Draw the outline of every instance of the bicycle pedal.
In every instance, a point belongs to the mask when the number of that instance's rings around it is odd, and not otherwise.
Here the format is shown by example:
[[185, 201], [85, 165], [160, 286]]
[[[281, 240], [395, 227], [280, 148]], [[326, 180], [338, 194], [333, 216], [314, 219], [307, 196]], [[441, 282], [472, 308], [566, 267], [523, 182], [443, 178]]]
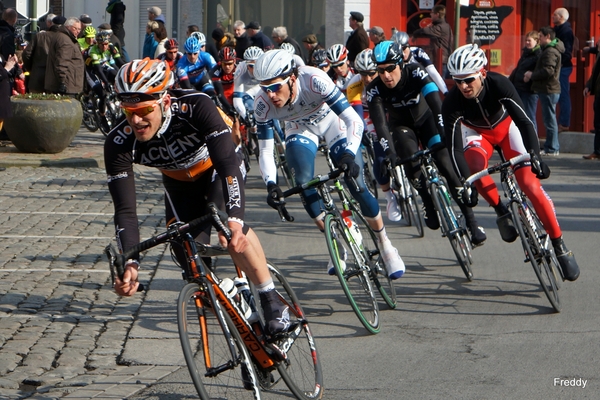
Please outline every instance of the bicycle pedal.
[[265, 348], [267, 349], [267, 353], [275, 360], [279, 362], [285, 361], [287, 358], [287, 354], [281, 349], [273, 342], [283, 340], [287, 336], [284, 334], [278, 334], [271, 337], [265, 344]]

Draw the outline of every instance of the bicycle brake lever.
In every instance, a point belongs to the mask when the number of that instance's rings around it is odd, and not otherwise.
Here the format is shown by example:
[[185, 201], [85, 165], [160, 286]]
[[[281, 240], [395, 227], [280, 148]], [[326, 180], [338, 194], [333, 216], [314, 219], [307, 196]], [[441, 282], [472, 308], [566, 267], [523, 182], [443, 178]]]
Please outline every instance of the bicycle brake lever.
[[294, 221], [294, 217], [290, 215], [286, 207], [282, 204], [277, 207], [277, 210], [281, 219], [282, 222], [289, 221], [289, 222], [293, 222]]

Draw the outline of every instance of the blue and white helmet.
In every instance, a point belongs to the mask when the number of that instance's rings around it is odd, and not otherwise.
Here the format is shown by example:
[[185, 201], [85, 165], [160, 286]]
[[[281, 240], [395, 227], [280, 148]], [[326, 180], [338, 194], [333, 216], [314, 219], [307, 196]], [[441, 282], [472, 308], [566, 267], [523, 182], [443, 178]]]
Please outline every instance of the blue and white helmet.
[[193, 53], [199, 53], [201, 47], [199, 42], [197, 38], [193, 36], [190, 36], [186, 41], [184, 46], [186, 53], [190, 54]]
[[205, 35], [201, 32], [199, 31], [195, 31], [190, 34], [190, 37], [195, 37], [198, 41], [201, 47], [206, 45], [206, 39]]
[[292, 54], [291, 54], [285, 50], [279, 49], [277, 50], [271, 50], [266, 52], [257, 59], [254, 69], [254, 77], [259, 81], [264, 81], [274, 79], [280, 77], [285, 77], [290, 75], [294, 72], [296, 65]]
[[401, 46], [397, 43], [392, 41], [382, 41], [376, 45], [373, 51], [373, 61], [377, 64], [384, 64], [393, 63], [397, 64], [403, 62], [403, 54]]

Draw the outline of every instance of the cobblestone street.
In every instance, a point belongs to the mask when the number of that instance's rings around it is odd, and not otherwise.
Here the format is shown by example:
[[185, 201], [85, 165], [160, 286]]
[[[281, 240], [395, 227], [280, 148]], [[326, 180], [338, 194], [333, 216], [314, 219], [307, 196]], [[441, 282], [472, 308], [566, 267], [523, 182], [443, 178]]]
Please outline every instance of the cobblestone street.
[[[0, 399], [34, 398], [38, 399], [69, 398], [90, 398], [99, 394], [99, 398], [123, 398], [172, 371], [175, 367], [129, 366], [118, 363], [127, 334], [144, 299], [144, 294], [128, 298], [119, 298], [111, 288], [108, 265], [102, 253], [105, 246], [114, 241], [113, 210], [103, 168], [7, 168], [0, 177]], [[160, 179], [154, 171], [137, 169], [137, 185], [144, 185], [143, 195], [138, 196], [140, 219], [144, 226], [141, 233], [145, 236], [152, 234], [154, 227], [163, 225], [162, 216], [162, 192], [159, 188]], [[101, 154], [102, 138], [98, 137], [95, 141], [95, 152]], [[140, 278], [148, 281], [152, 272], [146, 268]]]

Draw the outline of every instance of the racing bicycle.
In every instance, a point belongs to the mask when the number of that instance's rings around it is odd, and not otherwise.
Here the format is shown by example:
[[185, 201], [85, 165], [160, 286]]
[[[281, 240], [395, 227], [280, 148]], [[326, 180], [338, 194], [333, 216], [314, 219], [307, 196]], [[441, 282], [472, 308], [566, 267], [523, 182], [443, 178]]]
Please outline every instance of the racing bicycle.
[[194, 385], [201, 399], [261, 399], [261, 389], [272, 390], [282, 379], [297, 399], [320, 399], [323, 394], [323, 378], [319, 354], [306, 316], [290, 284], [275, 265], [268, 261], [268, 268], [275, 284], [280, 300], [289, 307], [290, 329], [285, 333], [269, 336], [265, 328], [265, 321], [260, 308], [255, 289], [239, 268], [235, 268], [235, 283], [241, 282], [240, 290], [226, 286], [233, 281], [229, 278], [220, 278], [215, 271], [204, 264], [202, 258], [229, 254], [226, 249], [196, 242], [190, 233], [209, 223], [230, 240], [230, 232], [223, 222], [215, 205], [210, 204], [210, 213], [187, 223], [178, 222], [168, 226], [167, 230], [142, 242], [121, 254], [117, 254], [113, 246], [108, 245], [105, 251], [109, 259], [113, 281], [116, 275], [123, 276], [123, 263], [137, 253], [165, 243], [169, 243], [173, 260], [178, 264], [176, 253], [185, 254], [185, 264], [181, 265], [183, 278], [187, 283], [181, 290], [178, 298], [177, 311], [178, 330], [184, 357]]
[[437, 150], [428, 148], [418, 151], [408, 158], [400, 160], [397, 164], [404, 164], [416, 161], [419, 162], [422, 173], [425, 176], [427, 188], [431, 196], [440, 221], [442, 236], [447, 237], [454, 252], [457, 260], [466, 277], [470, 282], [473, 278], [472, 265], [473, 263], [471, 242], [465, 225], [464, 216], [456, 212], [451, 197], [447, 184], [439, 172], [431, 154]]
[[520, 237], [525, 254], [524, 262], [530, 262], [543, 290], [555, 311], [559, 313], [562, 307], [559, 296], [560, 282], [563, 278], [561, 269], [552, 246], [550, 237], [545, 230], [538, 216], [527, 197], [519, 187], [516, 180], [512, 167], [518, 164], [531, 160], [531, 154], [525, 153], [507, 160], [502, 157], [502, 162], [474, 174], [468, 178], [467, 182], [472, 183], [485, 176], [499, 172], [501, 176], [501, 180], [505, 195], [508, 200], [513, 222]]

